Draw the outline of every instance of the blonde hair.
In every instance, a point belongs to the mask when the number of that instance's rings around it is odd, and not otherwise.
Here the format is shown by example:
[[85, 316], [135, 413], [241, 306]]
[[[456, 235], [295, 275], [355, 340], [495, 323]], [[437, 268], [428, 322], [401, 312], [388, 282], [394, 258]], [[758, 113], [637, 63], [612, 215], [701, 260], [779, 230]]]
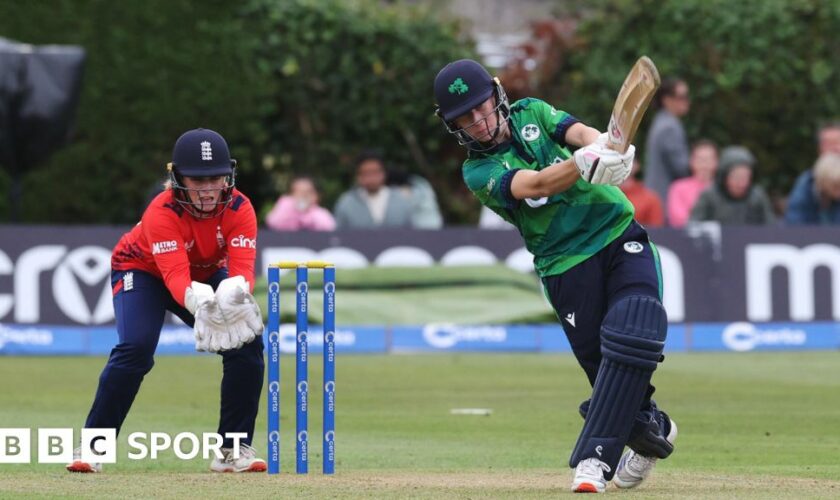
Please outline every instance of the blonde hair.
[[822, 202], [830, 201], [829, 193], [831, 192], [831, 187], [840, 184], [840, 155], [831, 153], [828, 153], [823, 155], [818, 159], [813, 168], [814, 174], [814, 186]]

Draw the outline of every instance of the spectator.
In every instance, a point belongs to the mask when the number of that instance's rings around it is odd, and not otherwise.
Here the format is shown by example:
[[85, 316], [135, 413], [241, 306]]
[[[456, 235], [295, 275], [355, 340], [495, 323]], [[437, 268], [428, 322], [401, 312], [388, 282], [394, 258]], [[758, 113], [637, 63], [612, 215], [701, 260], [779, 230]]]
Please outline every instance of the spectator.
[[[837, 197], [832, 196], [835, 175], [831, 166], [833, 160], [822, 160], [828, 154], [840, 155], [840, 122], [832, 122], [821, 127], [818, 133], [818, 150], [820, 158], [814, 167], [802, 173], [797, 179], [789, 196], [787, 209], [785, 213], [785, 221], [789, 224], [833, 224], [840, 223], [840, 202]], [[816, 178], [816, 165], [823, 164], [819, 182]]]
[[679, 228], [685, 226], [690, 216], [693, 207], [702, 192], [712, 184], [718, 165], [718, 153], [717, 146], [709, 140], [699, 140], [692, 148], [690, 159], [691, 177], [677, 180], [672, 184], [668, 192], [667, 205], [668, 221], [670, 226]]
[[760, 225], [773, 223], [775, 219], [770, 201], [765, 191], [753, 182], [756, 159], [749, 150], [741, 146], [729, 146], [721, 151], [720, 162], [715, 183], [701, 194], [691, 213], [690, 221], [717, 221], [723, 224], [738, 225]]
[[673, 181], [689, 175], [689, 151], [685, 132], [680, 119], [688, 113], [690, 106], [689, 89], [687, 83], [680, 79], [673, 78], [664, 80], [654, 101], [659, 109], [655, 116], [647, 138], [645, 151], [646, 159], [644, 170], [644, 184], [657, 193], [661, 200], [665, 200], [670, 186]]
[[804, 173], [798, 178], [790, 195], [785, 219], [788, 224], [809, 224], [813, 225], [840, 224], [840, 155], [833, 153], [826, 153], [819, 158], [813, 168]]
[[822, 126], [818, 134], [818, 141], [819, 155], [821, 156], [828, 153], [840, 154], [840, 122], [831, 122]]
[[443, 220], [439, 208], [435, 193], [430, 183], [423, 177], [415, 174], [411, 174], [403, 170], [391, 171], [388, 177], [388, 184], [399, 189], [404, 196], [411, 201], [412, 208], [411, 225], [418, 229], [440, 229], [443, 225]]
[[342, 194], [337, 203], [334, 212], [338, 228], [367, 229], [382, 227], [409, 227], [412, 222], [412, 206], [411, 201], [402, 195], [399, 191], [390, 189], [386, 184], [386, 171], [384, 159], [379, 153], [368, 151], [363, 153], [356, 159], [356, 186], [350, 190]]
[[281, 231], [296, 231], [300, 230], [319, 231], [331, 231], [335, 229], [336, 223], [329, 211], [319, 205], [319, 194], [313, 178], [305, 176], [297, 176], [291, 181], [289, 194], [280, 197], [273, 208], [266, 217], [265, 222], [270, 229]]
[[652, 190], [647, 187], [638, 178], [638, 174], [640, 167], [638, 157], [634, 157], [633, 165], [630, 176], [619, 186], [635, 208], [635, 219], [640, 223], [646, 226], [655, 227], [661, 227], [664, 223], [664, 217], [662, 203], [658, 195]]

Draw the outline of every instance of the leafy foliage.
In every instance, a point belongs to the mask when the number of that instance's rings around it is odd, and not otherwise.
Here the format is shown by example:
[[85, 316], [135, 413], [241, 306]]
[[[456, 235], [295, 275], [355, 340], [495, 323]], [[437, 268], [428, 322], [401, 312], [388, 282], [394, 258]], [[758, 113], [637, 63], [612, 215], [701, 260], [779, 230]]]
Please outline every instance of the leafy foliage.
[[242, 162], [243, 179], [248, 179], [256, 154], [266, 137], [260, 124], [260, 109], [266, 85], [256, 77], [247, 55], [255, 40], [241, 36], [245, 30], [234, 3], [216, 0], [197, 3], [189, 0], [153, 0], [142, 2], [110, 2], [98, 0], [59, 0], [52, 2], [4, 2], [0, 8], [0, 30], [6, 37], [33, 44], [71, 44], [83, 46], [88, 53], [75, 134], [69, 145], [42, 166], [29, 172], [24, 180], [23, 221], [40, 222], [136, 222], [152, 187], [162, 179], [176, 137], [189, 128], [203, 127], [221, 130]]
[[[787, 194], [797, 173], [812, 166], [809, 159], [804, 165], [801, 158], [815, 156], [814, 135], [819, 121], [840, 117], [840, 40], [836, 35], [840, 30], [840, 2], [818, 0], [741, 0], [734, 2], [723, 0], [602, 0], [589, 3], [580, 31], [584, 45], [572, 58], [566, 71], [545, 90], [562, 108], [567, 101], [570, 110], [598, 128], [605, 127], [612, 103], [625, 74], [639, 55], [647, 54], [654, 60], [663, 76], [679, 75], [689, 83], [693, 99], [691, 111], [684, 121], [691, 140], [707, 136], [722, 145], [742, 144], [750, 148], [759, 160], [759, 179], [778, 194]], [[644, 144], [644, 137], [638, 137], [635, 144]]]
[[328, 207], [347, 186], [353, 156], [363, 147], [378, 147], [396, 161], [431, 176], [438, 187], [447, 182], [440, 174], [456, 165], [441, 165], [438, 152], [444, 135], [432, 114], [431, 82], [437, 70], [451, 58], [469, 55], [469, 42], [461, 38], [456, 23], [438, 23], [431, 12], [412, 7], [390, 6], [370, 1], [352, 2], [303, 0], [238, 2], [177, 0], [114, 3], [100, 0], [57, 0], [53, 2], [7, 2], [0, 4], [0, 34], [31, 44], [74, 44], [84, 46], [88, 55], [76, 130], [68, 146], [25, 176], [22, 213], [26, 222], [79, 222], [126, 223], [135, 222], [151, 192], [161, 179], [175, 139], [185, 130], [201, 126], [218, 130], [225, 136], [240, 163], [238, 183], [263, 213], [276, 198], [292, 171], [309, 173], [322, 181]]
[[[305, 172], [319, 179], [328, 207], [351, 182], [354, 158], [362, 149], [373, 148], [382, 150], [389, 161], [429, 178], [439, 193], [445, 193], [461, 183], [458, 158], [446, 159], [439, 153], [446, 138], [440, 121], [433, 115], [432, 80], [439, 69], [452, 60], [471, 56], [470, 43], [461, 36], [460, 26], [455, 22], [442, 22], [429, 9], [413, 6], [383, 6], [380, 2], [327, 0], [292, 0], [281, 2], [270, 0], [252, 0], [249, 16], [259, 22], [259, 31], [267, 34], [257, 59], [261, 69], [272, 82], [274, 111], [269, 120], [270, 144], [277, 188], [284, 185], [293, 172]], [[439, 200], [450, 213], [454, 210], [450, 196], [440, 195]]]
[[[378, 147], [397, 165], [427, 177], [435, 188], [448, 223], [471, 221], [477, 213], [475, 202], [464, 189], [458, 168], [463, 155], [433, 115], [432, 78], [448, 61], [475, 55], [461, 23], [442, 20], [440, 1], [423, 6], [370, 0], [249, 0], [245, 3], [181, 0], [112, 3], [101, 0], [57, 0], [50, 2], [0, 2], [0, 33], [6, 37], [33, 44], [75, 44], [86, 47], [88, 58], [75, 135], [68, 146], [24, 177], [24, 222], [74, 222], [129, 223], [136, 220], [152, 188], [161, 179], [175, 139], [182, 131], [202, 125], [223, 132], [240, 162], [238, 183], [264, 214], [295, 172], [305, 172], [320, 180], [324, 204], [329, 208], [351, 181], [353, 157], [363, 148]], [[760, 161], [760, 180], [778, 193], [786, 193], [797, 173], [810, 166], [799, 159], [814, 150], [814, 131], [819, 121], [840, 117], [840, 38], [840, 2], [815, 0], [666, 0], [596, 0], [569, 3], [584, 16], [579, 43], [558, 77], [534, 93], [600, 127], [605, 126], [615, 94], [628, 68], [641, 53], [651, 55], [664, 75], [681, 75], [690, 83], [694, 105], [685, 122], [691, 138], [709, 137], [721, 144], [740, 143], [752, 148]], [[0, 218], [9, 211], [0, 203]]]

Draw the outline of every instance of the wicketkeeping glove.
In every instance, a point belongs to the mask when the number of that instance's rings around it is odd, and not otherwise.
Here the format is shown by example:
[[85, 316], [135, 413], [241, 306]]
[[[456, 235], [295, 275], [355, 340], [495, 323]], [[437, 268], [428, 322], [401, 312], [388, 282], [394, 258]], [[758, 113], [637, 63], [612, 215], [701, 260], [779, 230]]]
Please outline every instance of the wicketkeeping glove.
[[195, 316], [194, 329], [197, 351], [215, 352], [232, 348], [233, 343], [226, 322], [213, 291], [212, 287], [206, 284], [193, 281], [191, 286], [187, 288], [185, 295], [185, 307]]
[[260, 309], [253, 296], [249, 291], [250, 286], [243, 276], [235, 276], [224, 280], [220, 283], [216, 291], [215, 296], [227, 324], [234, 350], [252, 341], [256, 336], [262, 334], [264, 328]]

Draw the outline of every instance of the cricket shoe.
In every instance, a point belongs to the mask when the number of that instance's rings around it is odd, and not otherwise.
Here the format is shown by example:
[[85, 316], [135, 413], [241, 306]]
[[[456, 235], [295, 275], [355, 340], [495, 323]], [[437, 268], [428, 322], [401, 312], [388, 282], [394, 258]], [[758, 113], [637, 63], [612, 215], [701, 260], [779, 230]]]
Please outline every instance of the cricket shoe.
[[[641, 484], [649, 475], [653, 469], [658, 459], [655, 457], [646, 457], [630, 449], [621, 456], [613, 481], [619, 488], [633, 488]], [[670, 430], [666, 438], [669, 443], [673, 444], [677, 436], [677, 427], [674, 421], [669, 418], [670, 426]]]
[[81, 473], [97, 473], [102, 471], [102, 467], [101, 463], [84, 462], [81, 458], [81, 447], [76, 447], [73, 452], [73, 461], [65, 466], [67, 471]]
[[239, 458], [234, 458], [233, 448], [221, 448], [223, 459], [215, 458], [211, 464], [210, 470], [214, 472], [265, 472], [267, 468], [266, 462], [262, 459], [256, 457], [256, 450], [252, 447], [244, 443], [239, 446]]
[[589, 458], [580, 461], [575, 470], [575, 476], [571, 488], [574, 493], [604, 493], [607, 485], [607, 481], [604, 477], [604, 472], [610, 472], [610, 466], [596, 458]]

